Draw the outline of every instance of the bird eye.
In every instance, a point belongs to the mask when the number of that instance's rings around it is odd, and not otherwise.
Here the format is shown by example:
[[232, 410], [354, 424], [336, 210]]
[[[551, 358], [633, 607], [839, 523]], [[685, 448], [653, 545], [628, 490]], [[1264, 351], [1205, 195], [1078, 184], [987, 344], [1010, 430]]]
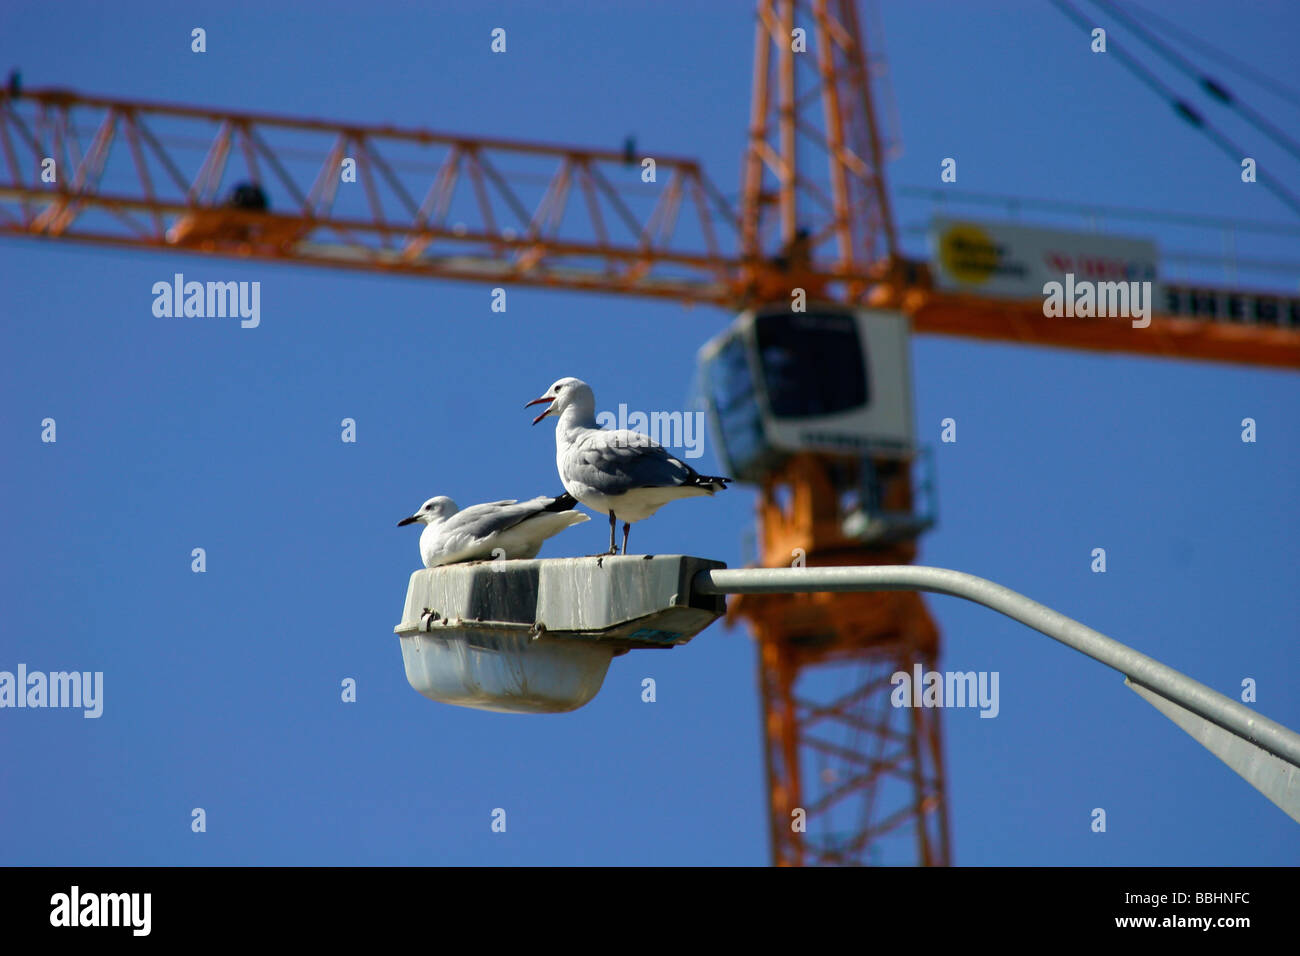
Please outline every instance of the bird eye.
[[564, 384], [558, 384], [554, 387], [557, 392], [557, 393], [562, 389], [564, 388]]

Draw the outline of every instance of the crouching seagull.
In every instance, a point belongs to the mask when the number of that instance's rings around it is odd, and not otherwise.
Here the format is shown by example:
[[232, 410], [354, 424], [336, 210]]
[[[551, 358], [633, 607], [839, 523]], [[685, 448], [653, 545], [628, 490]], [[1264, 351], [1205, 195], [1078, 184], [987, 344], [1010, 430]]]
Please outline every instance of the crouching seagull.
[[542, 396], [527, 403], [525, 407], [545, 402], [550, 406], [533, 420], [534, 426], [546, 417], [559, 416], [556, 431], [556, 464], [566, 492], [591, 509], [610, 515], [610, 554], [616, 554], [615, 533], [618, 515], [624, 519], [622, 552], [626, 555], [630, 523], [648, 518], [669, 501], [714, 493], [725, 488], [730, 478], [702, 475], [645, 435], [631, 430], [606, 430], [596, 425], [594, 391], [584, 382], [571, 376], [556, 381]]
[[425, 524], [420, 539], [421, 557], [426, 568], [503, 556], [509, 559], [530, 559], [537, 555], [543, 542], [568, 527], [589, 520], [589, 515], [573, 510], [578, 502], [571, 494], [556, 497], [540, 496], [527, 501], [505, 500], [474, 505], [461, 511], [450, 497], [436, 496], [426, 501], [416, 513], [397, 523], [399, 527], [418, 522]]

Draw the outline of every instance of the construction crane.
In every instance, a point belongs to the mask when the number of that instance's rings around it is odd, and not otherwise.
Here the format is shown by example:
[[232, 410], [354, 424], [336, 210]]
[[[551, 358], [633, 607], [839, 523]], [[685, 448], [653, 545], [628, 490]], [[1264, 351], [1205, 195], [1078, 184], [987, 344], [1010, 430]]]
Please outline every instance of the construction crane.
[[[829, 324], [859, 308], [906, 316], [909, 331], [1110, 352], [1300, 369], [1300, 321], [1295, 302], [1270, 293], [1165, 282], [1166, 306], [1141, 330], [1105, 317], [1045, 318], [1042, 297], [977, 295], [943, 286], [929, 264], [901, 253], [883, 169], [891, 144], [874, 102], [872, 62], [853, 0], [758, 0], [751, 112], [738, 201], [730, 203], [693, 159], [624, 149], [593, 149], [112, 98], [10, 84], [0, 95], [0, 235], [458, 280], [615, 293], [744, 310], [752, 322], [792, 312], [792, 297], [803, 296]], [[730, 614], [749, 623], [758, 641], [771, 848], [775, 864], [872, 863], [874, 846], [891, 835], [913, 834], [919, 864], [946, 865], [951, 857], [938, 710], [889, 707], [890, 674], [935, 665], [940, 649], [938, 628], [918, 593], [748, 595], [733, 602]], [[755, 460], [749, 479], [759, 486], [760, 560], [764, 566], [913, 563], [919, 534], [927, 527], [919, 452], [905, 443], [889, 453], [804, 450]], [[846, 521], [844, 500], [867, 488], [876, 514], [898, 519], [872, 535]], [[850, 676], [847, 690], [813, 679], [828, 668]]]

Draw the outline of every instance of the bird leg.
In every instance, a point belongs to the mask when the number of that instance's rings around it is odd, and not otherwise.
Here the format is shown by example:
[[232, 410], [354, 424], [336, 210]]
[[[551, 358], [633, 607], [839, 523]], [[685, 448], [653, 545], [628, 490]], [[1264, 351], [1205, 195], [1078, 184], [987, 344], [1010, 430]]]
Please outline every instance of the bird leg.
[[610, 545], [609, 554], [614, 555], [618, 553], [616, 546], [616, 515], [611, 511], [610, 514]]
[[622, 552], [625, 556], [627, 553], [628, 539], [630, 528], [630, 522], [625, 522], [623, 526], [623, 539]]

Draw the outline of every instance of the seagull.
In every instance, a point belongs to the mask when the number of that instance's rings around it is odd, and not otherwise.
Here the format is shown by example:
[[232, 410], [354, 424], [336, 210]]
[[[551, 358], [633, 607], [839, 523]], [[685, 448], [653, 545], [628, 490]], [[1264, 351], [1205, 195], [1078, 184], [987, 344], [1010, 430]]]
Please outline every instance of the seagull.
[[491, 559], [500, 556], [511, 559], [529, 559], [535, 557], [546, 539], [573, 525], [589, 520], [589, 515], [573, 510], [578, 502], [568, 493], [555, 497], [541, 496], [522, 502], [512, 499], [474, 505], [462, 510], [447, 495], [429, 498], [416, 513], [398, 522], [398, 527], [418, 522], [425, 524], [420, 540], [420, 550], [425, 568], [432, 568], [459, 562]]
[[565, 491], [590, 509], [610, 515], [610, 555], [619, 553], [615, 545], [616, 515], [624, 517], [622, 553], [626, 554], [630, 523], [647, 518], [668, 502], [687, 497], [710, 495], [725, 488], [730, 478], [701, 475], [644, 434], [628, 430], [605, 430], [596, 425], [594, 392], [580, 379], [568, 377], [556, 381], [542, 396], [527, 403], [525, 407], [545, 402], [550, 406], [533, 420], [534, 426], [546, 417], [559, 416], [556, 432], [556, 462]]

